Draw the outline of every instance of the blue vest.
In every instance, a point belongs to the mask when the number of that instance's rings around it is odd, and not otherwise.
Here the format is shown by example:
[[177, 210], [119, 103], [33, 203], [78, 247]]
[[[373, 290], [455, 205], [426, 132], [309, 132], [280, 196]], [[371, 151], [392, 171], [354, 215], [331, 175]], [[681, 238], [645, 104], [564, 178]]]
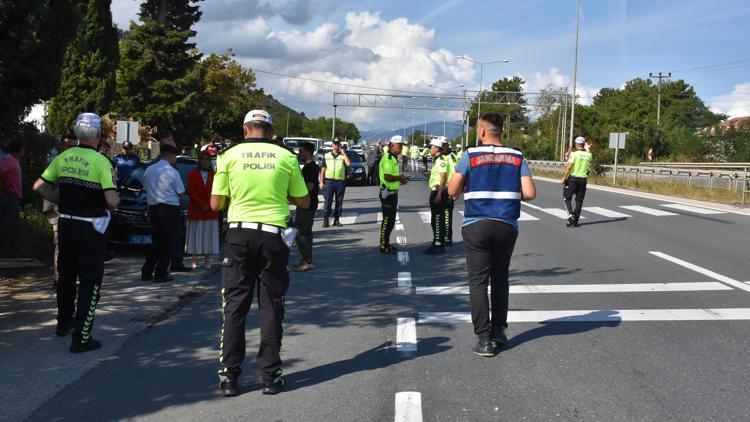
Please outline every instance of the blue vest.
[[523, 156], [521, 152], [510, 148], [497, 146], [480, 146], [467, 149], [470, 166], [466, 183], [464, 194], [466, 218], [513, 220], [519, 219], [521, 204], [521, 169], [523, 161]]

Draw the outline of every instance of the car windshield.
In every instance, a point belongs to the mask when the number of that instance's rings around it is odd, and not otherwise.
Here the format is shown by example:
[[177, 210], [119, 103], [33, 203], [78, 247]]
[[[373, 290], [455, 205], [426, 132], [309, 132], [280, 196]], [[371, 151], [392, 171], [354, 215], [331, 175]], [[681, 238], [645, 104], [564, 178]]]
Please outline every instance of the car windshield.
[[361, 163], [362, 161], [361, 157], [360, 156], [357, 152], [353, 151], [347, 151], [347, 154], [352, 162], [355, 163]]
[[[138, 191], [143, 189], [143, 176], [147, 167], [157, 161], [151, 161], [151, 162], [143, 164], [131, 173], [131, 175], [126, 178], [121, 187], [131, 190]], [[197, 160], [193, 159], [181, 159], [175, 164], [185, 187], [187, 187], [187, 181], [188, 173], [197, 166]]]

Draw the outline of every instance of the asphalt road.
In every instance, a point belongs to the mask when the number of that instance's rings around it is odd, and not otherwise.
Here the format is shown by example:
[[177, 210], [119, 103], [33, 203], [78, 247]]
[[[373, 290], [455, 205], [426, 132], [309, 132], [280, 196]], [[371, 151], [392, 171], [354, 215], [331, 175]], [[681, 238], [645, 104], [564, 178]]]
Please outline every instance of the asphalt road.
[[432, 234], [419, 213], [428, 211], [426, 184], [416, 180], [403, 188], [400, 199], [400, 223], [392, 238], [409, 257], [382, 256], [377, 253], [379, 205], [375, 187], [347, 189], [345, 228], [317, 229], [314, 254], [317, 271], [293, 275], [287, 302], [283, 354], [287, 391], [277, 396], [261, 396], [254, 359], [258, 335], [257, 309], [254, 305], [248, 323], [248, 358], [244, 366], [241, 396], [228, 399], [218, 396], [216, 373], [220, 322], [218, 280], [216, 291], [188, 303], [179, 313], [127, 341], [121, 350], [42, 406], [29, 420], [138, 420], [367, 421], [402, 420], [448, 421], [547, 420], [747, 420], [750, 410], [746, 386], [750, 371], [748, 352], [750, 333], [750, 267], [747, 262], [750, 216], [708, 210], [679, 204], [589, 189], [585, 207], [600, 207], [583, 213], [582, 227], [568, 228], [558, 215], [562, 207], [559, 184], [538, 180], [539, 197], [524, 209], [524, 220], [512, 263], [510, 343], [493, 358], [480, 358], [469, 351], [475, 340], [467, 315], [469, 311], [460, 228], [460, 201], [456, 207], [455, 245], [443, 256], [423, 256]]

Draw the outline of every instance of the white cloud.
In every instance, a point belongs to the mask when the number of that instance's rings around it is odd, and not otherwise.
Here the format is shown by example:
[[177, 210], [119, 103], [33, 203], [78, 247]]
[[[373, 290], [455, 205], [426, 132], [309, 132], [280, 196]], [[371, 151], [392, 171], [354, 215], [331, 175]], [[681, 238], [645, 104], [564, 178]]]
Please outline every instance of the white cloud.
[[712, 97], [708, 102], [713, 111], [726, 114], [731, 118], [735, 117], [750, 116], [750, 82], [735, 85], [731, 93]]
[[[535, 72], [531, 78], [524, 78], [526, 82], [523, 89], [528, 92], [538, 92], [542, 89], [549, 88], [569, 88], [569, 93], [572, 94], [572, 78], [567, 75], [561, 74], [558, 68], [549, 68], [546, 73], [539, 71]], [[582, 104], [589, 105], [593, 102], [593, 98], [599, 92], [599, 88], [593, 88], [578, 81], [576, 85], [576, 94], [578, 98], [578, 103]]]

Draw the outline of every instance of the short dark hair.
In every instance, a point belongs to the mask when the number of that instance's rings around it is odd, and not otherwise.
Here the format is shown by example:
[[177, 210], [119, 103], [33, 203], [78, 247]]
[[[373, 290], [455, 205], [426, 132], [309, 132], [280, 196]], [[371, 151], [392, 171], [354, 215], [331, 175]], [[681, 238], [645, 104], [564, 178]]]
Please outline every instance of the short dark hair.
[[314, 153], [315, 147], [311, 142], [300, 142], [298, 146], [300, 150], [304, 149], [305, 150], [312, 154]]
[[502, 131], [505, 117], [504, 115], [498, 112], [490, 111], [482, 114], [479, 120], [484, 122], [496, 130], [495, 135], [499, 135]]
[[24, 149], [24, 145], [22, 141], [17, 139], [13, 139], [13, 140], [8, 141], [5, 147], [5, 151], [10, 154], [17, 153]]

